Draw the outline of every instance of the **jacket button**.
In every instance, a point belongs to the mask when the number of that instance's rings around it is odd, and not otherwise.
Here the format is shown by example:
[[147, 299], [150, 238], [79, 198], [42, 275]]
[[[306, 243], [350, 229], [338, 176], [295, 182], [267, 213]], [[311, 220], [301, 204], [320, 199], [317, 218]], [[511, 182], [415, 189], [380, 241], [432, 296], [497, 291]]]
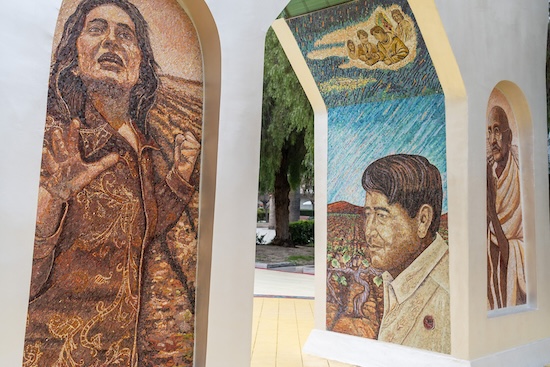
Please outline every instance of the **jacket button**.
[[428, 315], [426, 317], [425, 315], [423, 322], [424, 326], [427, 330], [431, 330], [434, 329], [435, 325], [435, 321], [433, 317], [434, 316]]

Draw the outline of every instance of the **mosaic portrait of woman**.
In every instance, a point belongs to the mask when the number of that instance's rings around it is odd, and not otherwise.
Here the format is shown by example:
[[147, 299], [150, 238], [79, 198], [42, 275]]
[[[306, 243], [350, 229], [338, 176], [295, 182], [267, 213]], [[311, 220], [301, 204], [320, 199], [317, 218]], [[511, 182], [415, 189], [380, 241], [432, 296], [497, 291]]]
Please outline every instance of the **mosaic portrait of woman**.
[[[188, 17], [175, 1], [155, 2], [155, 11], [171, 12], [176, 20], [162, 24], [145, 1], [107, 0], [64, 1], [62, 6], [50, 72], [31, 285], [23, 366], [153, 366], [166, 365], [191, 366], [193, 361], [195, 284], [202, 117], [202, 69], [197, 37]], [[200, 57], [176, 64], [174, 55], [163, 54], [165, 49], [158, 41], [172, 42], [178, 30], [191, 39], [182, 48]], [[194, 75], [173, 72], [177, 67], [194, 70]], [[185, 25], [194, 32], [181, 30]]]

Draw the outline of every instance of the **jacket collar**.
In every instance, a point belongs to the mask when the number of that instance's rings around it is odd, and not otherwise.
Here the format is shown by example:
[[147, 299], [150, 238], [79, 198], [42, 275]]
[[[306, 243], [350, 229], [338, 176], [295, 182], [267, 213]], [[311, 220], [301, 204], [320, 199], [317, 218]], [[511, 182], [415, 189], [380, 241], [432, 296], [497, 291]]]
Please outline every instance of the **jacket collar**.
[[441, 236], [437, 234], [435, 239], [409, 266], [394, 279], [389, 272], [384, 272], [382, 276], [384, 283], [393, 288], [397, 300], [400, 304], [407, 300], [420, 286], [448, 251], [448, 246]]
[[[115, 130], [109, 124], [101, 115], [97, 110], [88, 103], [86, 106], [85, 115], [85, 121], [80, 130], [80, 134], [83, 144], [85, 158], [94, 154], [105, 146], [110, 139], [113, 137], [126, 140]], [[159, 148], [156, 142], [151, 138], [147, 139], [137, 126], [132, 121], [132, 127], [139, 145], [140, 152], [147, 148], [158, 150]]]

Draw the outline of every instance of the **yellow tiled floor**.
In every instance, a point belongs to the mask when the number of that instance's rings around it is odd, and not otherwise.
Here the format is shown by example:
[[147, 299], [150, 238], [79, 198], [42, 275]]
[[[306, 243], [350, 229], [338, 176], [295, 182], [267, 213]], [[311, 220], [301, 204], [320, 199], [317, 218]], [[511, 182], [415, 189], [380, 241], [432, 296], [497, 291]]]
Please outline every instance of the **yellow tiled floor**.
[[313, 311], [314, 301], [309, 299], [289, 298], [274, 298], [254, 297], [251, 367], [352, 367], [349, 365], [303, 354], [302, 349], [305, 342], [314, 325]]

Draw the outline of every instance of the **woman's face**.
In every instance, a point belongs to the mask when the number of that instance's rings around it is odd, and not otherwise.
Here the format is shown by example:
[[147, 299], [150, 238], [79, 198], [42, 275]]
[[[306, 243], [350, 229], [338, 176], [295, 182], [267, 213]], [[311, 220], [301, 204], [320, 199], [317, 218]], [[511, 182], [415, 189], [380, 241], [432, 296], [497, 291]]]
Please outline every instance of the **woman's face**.
[[129, 90], [136, 84], [139, 78], [140, 65], [142, 56], [135, 30], [135, 25], [128, 14], [117, 6], [109, 4], [96, 7], [90, 11], [86, 17], [84, 27], [77, 41], [78, 63], [80, 75], [85, 84], [100, 82]]

